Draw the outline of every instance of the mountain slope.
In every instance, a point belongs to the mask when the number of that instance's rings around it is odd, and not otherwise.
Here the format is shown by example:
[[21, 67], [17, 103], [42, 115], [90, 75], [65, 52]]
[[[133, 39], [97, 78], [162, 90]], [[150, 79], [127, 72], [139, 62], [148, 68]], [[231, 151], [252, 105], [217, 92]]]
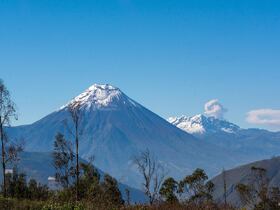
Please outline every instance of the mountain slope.
[[[276, 157], [271, 159], [255, 162], [235, 168], [231, 170], [226, 171], [225, 175], [226, 179], [227, 187], [227, 201], [236, 206], [240, 206], [240, 200], [238, 195], [236, 191], [235, 192], [235, 187], [238, 183], [242, 183], [244, 184], [248, 183], [248, 180], [251, 173], [251, 168], [254, 167], [263, 168], [267, 170], [267, 177], [269, 181], [269, 186], [272, 187], [280, 187], [280, 157]], [[212, 179], [212, 180], [215, 185], [214, 197], [217, 201], [222, 202], [223, 202], [223, 175], [221, 174]]]
[[211, 142], [200, 141], [191, 135], [174, 126], [136, 102], [127, 96], [119, 89], [109, 85], [93, 85], [57, 111], [30, 125], [7, 128], [9, 135], [14, 138], [24, 138], [26, 142], [26, 151], [47, 152], [52, 150], [54, 138], [57, 132], [62, 132], [69, 139], [73, 140], [65, 124], [67, 123], [69, 128], [73, 127], [68, 109], [69, 104], [75, 102], [79, 104], [82, 117], [80, 127], [82, 130], [82, 134], [80, 138], [80, 151], [81, 157], [86, 159], [92, 156], [95, 156], [95, 163], [97, 167], [115, 177], [122, 182], [134, 187], [141, 187], [141, 178], [136, 169], [132, 163], [132, 157], [136, 155], [141, 151], [149, 149], [165, 167], [169, 173], [168, 175], [177, 178], [181, 178], [187, 174], [191, 173], [197, 167], [204, 168], [211, 177], [216, 174], [224, 167], [233, 167], [250, 161], [255, 160], [256, 156], [251, 156], [233, 151], [229, 148], [221, 148], [215, 145]]

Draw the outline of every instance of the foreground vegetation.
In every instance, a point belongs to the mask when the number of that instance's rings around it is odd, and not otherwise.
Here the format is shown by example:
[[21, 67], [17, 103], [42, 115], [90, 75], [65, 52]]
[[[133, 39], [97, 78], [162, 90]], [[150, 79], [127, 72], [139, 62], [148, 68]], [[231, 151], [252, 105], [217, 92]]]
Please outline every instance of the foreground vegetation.
[[[228, 210], [235, 209], [226, 206], [215, 204], [210, 193], [208, 193], [206, 185], [203, 180], [204, 175], [203, 170], [198, 169], [191, 175], [186, 177], [185, 179], [192, 179], [191, 184], [188, 189], [193, 195], [183, 199], [183, 196], [176, 188], [170, 181], [173, 178], [168, 178], [162, 185], [160, 192], [155, 198], [152, 204], [133, 204], [130, 198], [128, 189], [126, 197], [121, 195], [116, 180], [107, 174], [101, 179], [96, 169], [90, 164], [82, 164], [81, 169], [82, 174], [78, 188], [75, 183], [71, 184], [68, 188], [62, 188], [56, 191], [50, 190], [47, 186], [38, 184], [34, 179], [27, 182], [24, 174], [16, 172], [7, 176], [7, 187], [6, 198], [0, 196], [0, 209], [15, 210], [13, 209], [24, 210], [35, 210], [39, 209], [46, 210], [124, 210], [200, 210]], [[76, 200], [76, 189], [78, 189], [79, 201]], [[179, 196], [181, 196], [182, 200], [179, 202]]]
[[[130, 193], [127, 189], [126, 197], [122, 196], [116, 180], [110, 176], [105, 174], [102, 178], [96, 169], [89, 163], [87, 164], [81, 164], [80, 167], [82, 173], [78, 188], [75, 182], [56, 191], [50, 189], [45, 185], [38, 184], [34, 179], [27, 181], [25, 174], [19, 172], [14, 168], [14, 173], [6, 175], [6, 197], [0, 197], [0, 209], [44, 209], [52, 210], [67, 209], [112, 210], [123, 209], [132, 210], [175, 209], [181, 210], [188, 209], [225, 209], [214, 203], [208, 186], [209, 184], [204, 181], [207, 177], [203, 171], [198, 169], [191, 175], [186, 177], [180, 184], [180, 190], [183, 194], [179, 193], [176, 182], [171, 178], [166, 179], [161, 186], [159, 193], [153, 191], [154, 201], [148, 205], [141, 205], [133, 204], [130, 198]], [[188, 184], [188, 189], [193, 195], [179, 202], [179, 196], [183, 197], [185, 192], [184, 188]], [[78, 189], [79, 201], [76, 200], [76, 189]]]
[[[79, 210], [233, 210], [238, 209], [226, 204], [226, 195], [224, 202], [216, 203], [213, 199], [212, 194], [214, 187], [211, 181], [207, 181], [208, 178], [202, 169], [196, 169], [192, 174], [187, 176], [182, 180], [178, 182], [170, 177], [165, 179], [158, 191], [145, 192], [148, 198], [151, 192], [154, 196], [153, 202], [148, 204], [136, 204], [131, 201], [129, 189], [126, 191], [126, 195], [121, 195], [117, 181], [109, 175], [105, 175], [101, 177], [97, 170], [89, 163], [80, 165], [81, 175], [78, 188], [75, 182], [66, 187], [63, 187], [58, 190], [51, 190], [46, 185], [42, 185], [32, 179], [28, 181], [23, 173], [18, 173], [15, 169], [13, 174], [7, 174], [6, 179], [6, 197], [0, 196], [0, 209], [15, 210], [13, 209], [25, 210], [29, 209], [58, 210], [70, 210], [74, 209]], [[250, 179], [253, 181], [247, 184], [241, 183], [236, 185], [236, 189], [245, 208], [241, 209], [268, 210], [279, 210], [280, 193], [279, 188], [269, 187], [266, 176], [266, 171], [261, 168], [257, 168], [253, 167]], [[79, 200], [76, 200], [76, 189], [78, 189]], [[151, 186], [154, 188], [154, 182]]]

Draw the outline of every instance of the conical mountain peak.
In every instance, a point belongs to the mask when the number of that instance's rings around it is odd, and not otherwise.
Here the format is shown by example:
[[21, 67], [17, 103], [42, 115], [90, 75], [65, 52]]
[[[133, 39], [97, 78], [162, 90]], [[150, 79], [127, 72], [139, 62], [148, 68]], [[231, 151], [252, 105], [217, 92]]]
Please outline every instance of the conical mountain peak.
[[94, 84], [88, 88], [83, 92], [77, 96], [64, 106], [63, 105], [62, 109], [74, 103], [79, 105], [81, 108], [85, 108], [89, 109], [90, 108], [97, 109], [116, 108], [120, 105], [129, 103], [133, 104], [133, 101], [131, 100], [118, 88], [108, 84]]

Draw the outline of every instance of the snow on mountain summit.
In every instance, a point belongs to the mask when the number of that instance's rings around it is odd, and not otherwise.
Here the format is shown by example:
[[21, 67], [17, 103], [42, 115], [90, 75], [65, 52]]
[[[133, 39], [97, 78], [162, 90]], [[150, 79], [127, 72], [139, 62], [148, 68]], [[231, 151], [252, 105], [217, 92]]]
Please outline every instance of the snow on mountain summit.
[[81, 108], [88, 108], [86, 109], [92, 108], [96, 109], [109, 108], [117, 108], [119, 104], [130, 104], [135, 106], [135, 102], [130, 99], [118, 88], [108, 84], [94, 84], [91, 86], [83, 92], [73, 99], [71, 101], [61, 108], [62, 109], [73, 103], [78, 103]]
[[168, 122], [169, 122], [181, 129], [187, 132], [192, 134], [194, 133], [198, 133], [202, 134], [206, 131], [205, 130], [201, 122], [200, 117], [198, 114], [197, 116], [191, 117], [184, 116], [178, 117], [172, 117], [168, 118]]
[[230, 133], [234, 133], [240, 129], [240, 127], [236, 125], [225, 120], [219, 119], [212, 117], [207, 117], [201, 114], [190, 117], [185, 116], [177, 117], [171, 117], [166, 120], [181, 129], [189, 133], [199, 135], [203, 135], [209, 133], [223, 132]]

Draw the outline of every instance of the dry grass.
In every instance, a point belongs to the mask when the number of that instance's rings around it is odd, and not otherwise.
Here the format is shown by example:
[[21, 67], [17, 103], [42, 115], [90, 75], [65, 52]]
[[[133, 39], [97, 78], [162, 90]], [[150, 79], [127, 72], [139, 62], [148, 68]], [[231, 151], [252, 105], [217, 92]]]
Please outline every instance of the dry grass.
[[156, 205], [151, 206], [147, 205], [138, 205], [124, 206], [120, 207], [106, 204], [102, 202], [96, 203], [95, 202], [83, 201], [79, 202], [79, 204], [75, 205], [68, 203], [60, 203], [52, 201], [44, 201], [46, 202], [40, 201], [23, 200], [13, 199], [4, 199], [0, 197], [0, 209], [11, 210], [17, 209], [18, 210], [73, 210], [71, 209], [80, 210], [236, 210], [235, 208], [229, 207], [218, 206], [215, 204], [211, 203], [200, 205], [201, 206], [190, 204], [178, 204], [180, 203], [172, 204], [164, 204], [164, 203]]

